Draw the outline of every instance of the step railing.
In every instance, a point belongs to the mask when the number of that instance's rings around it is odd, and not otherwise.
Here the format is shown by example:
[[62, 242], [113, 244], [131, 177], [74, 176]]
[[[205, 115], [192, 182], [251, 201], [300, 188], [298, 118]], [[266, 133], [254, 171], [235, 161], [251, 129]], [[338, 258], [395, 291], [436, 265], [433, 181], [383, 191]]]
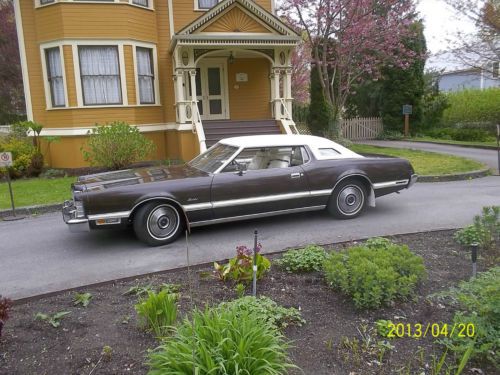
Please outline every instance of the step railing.
[[300, 134], [299, 130], [297, 128], [295, 123], [292, 118], [292, 116], [288, 110], [288, 106], [285, 100], [285, 99], [282, 98], [277, 100], [281, 101], [280, 102], [281, 112], [281, 118], [280, 120], [284, 129], [285, 129], [286, 134]]
[[198, 108], [197, 101], [191, 101], [192, 117], [191, 116], [192, 125], [192, 129], [193, 133], [197, 135], [199, 144], [200, 154], [207, 150], [205, 133], [204, 130], [200, 113]]

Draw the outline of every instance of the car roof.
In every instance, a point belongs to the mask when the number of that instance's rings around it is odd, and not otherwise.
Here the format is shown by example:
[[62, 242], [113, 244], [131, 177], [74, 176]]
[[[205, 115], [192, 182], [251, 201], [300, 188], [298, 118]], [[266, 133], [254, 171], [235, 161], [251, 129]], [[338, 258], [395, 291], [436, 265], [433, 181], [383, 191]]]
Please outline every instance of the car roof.
[[[220, 143], [237, 147], [251, 148], [256, 147], [273, 147], [296, 146], [307, 145], [313, 152], [317, 159], [346, 158], [360, 158], [361, 156], [335, 142], [325, 138], [309, 135], [289, 135], [281, 134], [279, 135], [262, 135], [235, 137], [223, 139], [218, 143]], [[333, 149], [340, 154], [335, 157], [321, 155], [319, 149]]]

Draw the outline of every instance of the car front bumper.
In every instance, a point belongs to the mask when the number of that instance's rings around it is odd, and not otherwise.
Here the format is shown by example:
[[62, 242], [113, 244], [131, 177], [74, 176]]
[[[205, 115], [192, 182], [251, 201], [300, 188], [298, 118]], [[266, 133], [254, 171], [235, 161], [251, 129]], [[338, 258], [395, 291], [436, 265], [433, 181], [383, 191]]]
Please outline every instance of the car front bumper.
[[418, 179], [418, 175], [416, 174], [412, 174], [409, 181], [407, 188], [409, 188], [413, 186], [417, 181]]
[[80, 202], [76, 202], [72, 200], [64, 202], [62, 210], [62, 214], [64, 222], [68, 225], [68, 229], [72, 232], [86, 232], [90, 230], [89, 221], [85, 215], [83, 211], [83, 207]]

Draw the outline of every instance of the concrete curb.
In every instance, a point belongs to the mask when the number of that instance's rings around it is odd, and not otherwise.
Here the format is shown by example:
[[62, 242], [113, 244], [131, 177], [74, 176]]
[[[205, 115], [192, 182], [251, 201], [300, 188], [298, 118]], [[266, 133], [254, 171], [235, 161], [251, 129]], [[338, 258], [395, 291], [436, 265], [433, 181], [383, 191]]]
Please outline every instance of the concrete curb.
[[[418, 182], [429, 183], [436, 182], [459, 181], [485, 177], [490, 175], [490, 169], [486, 168], [479, 170], [470, 172], [455, 174], [443, 175], [435, 176], [431, 175], [427, 176], [419, 176]], [[58, 204], [40, 205], [16, 208], [16, 214], [20, 216], [31, 216], [60, 211], [62, 207], [62, 203], [56, 203]], [[0, 210], [0, 219], [13, 215], [11, 210]]]
[[[62, 203], [56, 203], [58, 204], [40, 205], [31, 206], [16, 208], [16, 215], [23, 216], [29, 216], [38, 215], [46, 213], [55, 212], [60, 211], [62, 207]], [[12, 210], [0, 210], [0, 219], [5, 217], [12, 216]]]
[[476, 145], [456, 144], [448, 143], [436, 141], [413, 140], [409, 139], [403, 139], [399, 141], [408, 142], [414, 142], [431, 144], [435, 144], [449, 146], [454, 146], [466, 148], [472, 148], [490, 150], [497, 150], [497, 146], [481, 145]]

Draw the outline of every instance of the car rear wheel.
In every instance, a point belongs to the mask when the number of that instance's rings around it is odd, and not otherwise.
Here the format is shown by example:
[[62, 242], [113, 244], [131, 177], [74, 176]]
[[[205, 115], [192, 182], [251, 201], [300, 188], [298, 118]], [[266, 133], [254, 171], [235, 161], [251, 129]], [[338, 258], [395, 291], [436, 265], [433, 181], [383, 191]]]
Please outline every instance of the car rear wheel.
[[162, 202], [150, 202], [139, 208], [139, 209], [133, 220], [133, 226], [137, 237], [143, 242], [151, 246], [156, 246], [168, 244], [176, 240], [182, 232], [184, 224], [177, 208], [168, 203]]
[[367, 196], [366, 188], [362, 182], [357, 180], [349, 180], [345, 181], [342, 181], [334, 190], [327, 206], [329, 213], [335, 217], [341, 219], [351, 219], [360, 215], [366, 206]]

